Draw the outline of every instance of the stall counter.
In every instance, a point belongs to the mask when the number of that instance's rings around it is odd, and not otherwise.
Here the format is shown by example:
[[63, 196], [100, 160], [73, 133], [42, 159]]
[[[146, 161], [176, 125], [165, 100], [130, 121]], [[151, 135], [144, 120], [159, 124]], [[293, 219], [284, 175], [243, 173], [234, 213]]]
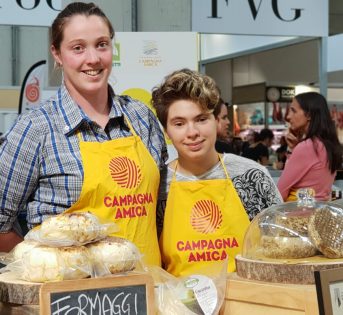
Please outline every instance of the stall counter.
[[[227, 276], [227, 283], [225, 299], [220, 314], [223, 315], [240, 315], [244, 314], [261, 315], [273, 314], [274, 315], [319, 315], [315, 285], [306, 285], [267, 283], [267, 282], [249, 280], [238, 277], [236, 273], [232, 273]], [[39, 315], [39, 305], [22, 305], [0, 302], [0, 314], [3, 315]]]

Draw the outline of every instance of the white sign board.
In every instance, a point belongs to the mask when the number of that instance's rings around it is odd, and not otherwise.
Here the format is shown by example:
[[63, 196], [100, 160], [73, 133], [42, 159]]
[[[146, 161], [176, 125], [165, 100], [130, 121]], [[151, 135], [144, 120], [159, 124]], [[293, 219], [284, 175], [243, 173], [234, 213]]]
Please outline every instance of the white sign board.
[[258, 35], [299, 36], [328, 36], [328, 0], [192, 0], [192, 31], [206, 33], [218, 33], [235, 34]]
[[0, 0], [0, 25], [13, 25], [36, 26], [50, 26], [57, 15], [61, 9], [61, 0]]
[[192, 32], [116, 32], [115, 37], [112, 74], [109, 80], [117, 94], [126, 94], [140, 100], [149, 105], [150, 101], [152, 88], [161, 82], [164, 77], [173, 71], [183, 68], [188, 68], [194, 70], [198, 70], [198, 53], [197, 34]]

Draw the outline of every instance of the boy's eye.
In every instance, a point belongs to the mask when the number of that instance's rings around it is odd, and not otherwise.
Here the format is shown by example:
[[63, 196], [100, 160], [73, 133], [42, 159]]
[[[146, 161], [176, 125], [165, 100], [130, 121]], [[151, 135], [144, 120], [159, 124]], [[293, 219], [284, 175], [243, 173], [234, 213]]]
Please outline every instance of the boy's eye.
[[209, 118], [206, 116], [201, 116], [201, 118], [200, 116], [198, 120], [201, 122], [203, 122], [207, 120]]

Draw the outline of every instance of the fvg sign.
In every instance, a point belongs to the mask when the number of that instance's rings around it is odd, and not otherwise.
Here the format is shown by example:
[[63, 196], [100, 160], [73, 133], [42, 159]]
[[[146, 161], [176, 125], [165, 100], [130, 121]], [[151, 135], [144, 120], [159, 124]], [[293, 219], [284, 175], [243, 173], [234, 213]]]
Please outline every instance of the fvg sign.
[[192, 31], [207, 33], [243, 34], [256, 35], [299, 36], [328, 36], [328, 0], [192, 0]]
[[50, 26], [52, 22], [57, 15], [61, 9], [61, 0], [0, 0], [0, 25], [17, 25], [46, 26]]

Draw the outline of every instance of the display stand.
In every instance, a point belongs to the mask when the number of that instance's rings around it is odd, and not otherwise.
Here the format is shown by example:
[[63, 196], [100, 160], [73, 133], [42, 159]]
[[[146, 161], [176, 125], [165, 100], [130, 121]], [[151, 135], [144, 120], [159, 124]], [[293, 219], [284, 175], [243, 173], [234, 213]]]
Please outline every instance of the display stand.
[[[283, 284], [249, 280], [238, 277], [236, 273], [228, 274], [227, 281], [227, 286], [225, 298], [220, 314], [223, 315], [240, 315], [245, 314], [264, 315], [268, 314], [279, 315], [319, 315], [316, 290], [315, 285]], [[95, 288], [103, 288], [106, 290], [110, 287], [121, 287], [146, 284], [147, 302], [148, 310], [152, 307], [154, 302], [152, 278], [148, 275], [142, 275], [136, 274], [124, 276], [117, 276], [94, 279], [89, 279], [74, 281], [66, 281], [46, 284], [41, 286], [42, 310], [38, 304], [25, 305], [15, 302], [13, 292], [6, 292], [6, 287], [12, 290], [15, 286], [2, 285], [8, 283], [9, 279], [3, 280], [4, 274], [0, 276], [0, 315], [30, 315], [49, 314], [49, 305], [51, 305], [51, 294], [58, 293], [68, 293], [64, 296], [68, 296], [74, 292], [78, 294], [84, 289], [92, 291]], [[56, 298], [61, 298], [61, 296], [54, 296], [53, 299], [56, 303]], [[12, 296], [11, 303], [7, 297]]]
[[268, 314], [279, 315], [319, 315], [316, 291], [315, 285], [306, 285], [280, 284], [248, 280], [238, 277], [236, 273], [228, 274], [227, 286], [225, 298], [223, 306], [221, 310], [221, 315], [240, 315], [245, 314], [264, 315]]

